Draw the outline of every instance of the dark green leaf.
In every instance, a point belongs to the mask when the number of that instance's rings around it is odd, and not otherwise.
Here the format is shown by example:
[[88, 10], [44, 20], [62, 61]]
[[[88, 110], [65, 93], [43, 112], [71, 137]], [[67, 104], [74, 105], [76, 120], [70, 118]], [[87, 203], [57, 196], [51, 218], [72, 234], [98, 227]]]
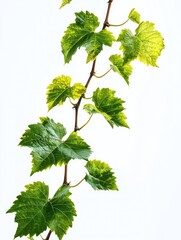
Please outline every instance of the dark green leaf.
[[86, 181], [96, 190], [118, 190], [116, 183], [116, 178], [110, 167], [107, 163], [99, 161], [100, 160], [92, 160], [87, 162], [86, 166], [85, 166], [88, 171], [88, 173], [85, 178]]
[[69, 189], [70, 187], [63, 185], [56, 193], [53, 198], [49, 201], [46, 207], [48, 226], [51, 230], [55, 232], [59, 239], [60, 240], [61, 240], [66, 233], [69, 227], [72, 227], [72, 223], [74, 219], [74, 216], [76, 216], [76, 211], [74, 205], [74, 204], [69, 197], [71, 193], [70, 194]]
[[129, 76], [131, 75], [132, 71], [132, 66], [128, 63], [124, 63], [124, 60], [120, 55], [116, 54], [115, 55], [111, 55], [109, 59], [111, 61], [113, 65], [111, 65], [111, 69], [116, 72], [124, 78], [127, 84], [129, 84]]
[[130, 12], [128, 18], [132, 21], [139, 24], [140, 22], [140, 15], [135, 9], [134, 7]]
[[66, 135], [66, 131], [62, 124], [55, 122], [47, 117], [45, 118], [40, 118], [41, 122], [36, 124], [29, 125], [29, 129], [25, 131], [21, 139], [20, 146], [26, 146], [32, 148], [31, 154], [33, 157], [32, 161], [33, 165], [31, 174], [40, 171], [57, 164], [61, 165], [63, 163], [68, 163], [70, 159], [78, 158], [87, 159], [87, 158], [91, 152], [90, 147], [76, 134], [71, 134], [66, 141], [62, 141], [62, 138]]
[[108, 88], [99, 89], [99, 88], [93, 93], [93, 97], [92, 99], [95, 104], [95, 106], [91, 104], [88, 104], [84, 105], [84, 108], [89, 114], [98, 113], [102, 114], [104, 117], [113, 128], [114, 125], [118, 126], [121, 126], [128, 127], [127, 123], [126, 122], [126, 117], [123, 112], [124, 108], [123, 105], [124, 101], [121, 99], [114, 96], [115, 95], [115, 91]]
[[47, 100], [48, 108], [49, 110], [58, 105], [60, 105], [64, 103], [67, 98], [71, 98], [76, 99], [80, 97], [85, 91], [85, 87], [80, 83], [78, 83], [74, 84], [71, 88], [71, 78], [68, 76], [61, 75], [53, 80], [51, 84], [48, 87], [47, 96]]
[[15, 220], [18, 224], [18, 226], [17, 230], [15, 234], [15, 237], [20, 237], [29, 235], [30, 237], [34, 235], [38, 235], [44, 231], [45, 231], [47, 227], [46, 214], [46, 209], [45, 207], [48, 201], [48, 197], [49, 191], [48, 186], [43, 183], [39, 182], [35, 182], [35, 183], [27, 185], [26, 186], [26, 192], [21, 192], [21, 195], [18, 196], [16, 201], [12, 204], [14, 205], [6, 212], [9, 213], [16, 212]]

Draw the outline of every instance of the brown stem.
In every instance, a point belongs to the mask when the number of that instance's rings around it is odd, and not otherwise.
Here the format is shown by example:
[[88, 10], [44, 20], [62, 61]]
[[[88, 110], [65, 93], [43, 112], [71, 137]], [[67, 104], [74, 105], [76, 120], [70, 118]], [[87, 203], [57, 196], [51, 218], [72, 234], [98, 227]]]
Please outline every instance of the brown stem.
[[69, 165], [65, 164], [64, 171], [64, 178], [63, 185], [69, 185], [67, 178], [68, 172], [68, 166]]
[[45, 239], [43, 240], [49, 240], [51, 235], [52, 231], [50, 230], [47, 235]]

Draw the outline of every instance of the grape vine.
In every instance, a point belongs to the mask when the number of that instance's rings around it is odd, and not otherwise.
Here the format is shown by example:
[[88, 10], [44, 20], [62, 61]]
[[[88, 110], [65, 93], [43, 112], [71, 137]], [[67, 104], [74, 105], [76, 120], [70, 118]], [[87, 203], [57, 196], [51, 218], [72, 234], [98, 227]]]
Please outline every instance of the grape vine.
[[[65, 31], [61, 41], [61, 47], [65, 63], [68, 64], [79, 49], [84, 47], [87, 54], [86, 63], [92, 62], [90, 73], [84, 86], [81, 82], [72, 83], [72, 77], [63, 74], [54, 78], [47, 88], [47, 106], [49, 111], [55, 107], [61, 107], [68, 99], [75, 115], [73, 120], [74, 126], [73, 132], [68, 133], [65, 127], [61, 123], [57, 123], [52, 119], [48, 117], [41, 117], [39, 122], [34, 124], [29, 125], [27, 130], [23, 133], [19, 145], [31, 148], [32, 164], [31, 175], [49, 168], [55, 166], [64, 168], [63, 182], [52, 198], [49, 195], [49, 186], [42, 182], [38, 181], [25, 186], [25, 190], [20, 193], [7, 213], [15, 213], [15, 221], [18, 225], [14, 238], [25, 236], [32, 240], [36, 236], [40, 236], [43, 240], [49, 240], [53, 231], [59, 240], [63, 239], [64, 236], [72, 225], [75, 217], [77, 215], [74, 203], [71, 199], [71, 189], [76, 187], [84, 181], [88, 183], [94, 190], [118, 190], [115, 174], [110, 166], [105, 162], [95, 159], [90, 159], [92, 150], [88, 143], [78, 134], [91, 120], [96, 114], [100, 114], [107, 122], [112, 127], [124, 127], [129, 128], [124, 110], [124, 105], [125, 101], [116, 96], [116, 91], [112, 89], [99, 87], [92, 92], [91, 98], [86, 98], [86, 93], [92, 79], [101, 78], [108, 74], [112, 71], [129, 85], [131, 76], [133, 69], [131, 62], [137, 59], [144, 64], [157, 67], [157, 60], [161, 53], [164, 47], [164, 41], [162, 35], [155, 28], [153, 23], [149, 21], [142, 21], [139, 13], [134, 9], [131, 10], [125, 23], [112, 24], [109, 17], [112, 6], [113, 0], [109, 0], [105, 14], [105, 19], [102, 25], [102, 30], [96, 31], [100, 24], [98, 17], [88, 11], [75, 12], [75, 22], [71, 23]], [[96, 61], [99, 54], [103, 51], [105, 46], [112, 47], [115, 42], [119, 42], [120, 46], [116, 54], [113, 54], [106, 60], [110, 62], [110, 66], [108, 70], [100, 76], [96, 75]], [[85, 160], [86, 175], [75, 185], [71, 185], [68, 179], [68, 170], [69, 162], [75, 159]], [[85, 111], [87, 114], [87, 121], [81, 126], [79, 125], [80, 111]], [[128, 21], [132, 21], [136, 25], [134, 34], [130, 29], [122, 28]], [[119, 35], [115, 36], [108, 28], [121, 27]], [[61, 8], [72, 2], [70, 0], [62, 0]], [[47, 236], [43, 238], [40, 235], [46, 231]]]

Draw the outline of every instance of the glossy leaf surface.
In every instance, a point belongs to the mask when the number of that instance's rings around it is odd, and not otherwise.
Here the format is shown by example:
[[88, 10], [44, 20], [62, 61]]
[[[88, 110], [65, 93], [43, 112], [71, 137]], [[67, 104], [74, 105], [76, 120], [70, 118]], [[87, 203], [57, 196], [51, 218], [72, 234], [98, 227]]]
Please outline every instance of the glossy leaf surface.
[[61, 139], [66, 135], [66, 131], [62, 124], [55, 122], [47, 117], [45, 118], [40, 118], [41, 122], [36, 124], [29, 125], [29, 129], [25, 131], [21, 139], [20, 145], [30, 147], [32, 150], [31, 154], [33, 158], [32, 161], [33, 166], [31, 174], [40, 171], [57, 164], [61, 165], [63, 163], [68, 163], [70, 159], [78, 158], [79, 159], [87, 159], [91, 152], [89, 145], [84, 142], [84, 140], [75, 133], [70, 134], [70, 136], [64, 141]]

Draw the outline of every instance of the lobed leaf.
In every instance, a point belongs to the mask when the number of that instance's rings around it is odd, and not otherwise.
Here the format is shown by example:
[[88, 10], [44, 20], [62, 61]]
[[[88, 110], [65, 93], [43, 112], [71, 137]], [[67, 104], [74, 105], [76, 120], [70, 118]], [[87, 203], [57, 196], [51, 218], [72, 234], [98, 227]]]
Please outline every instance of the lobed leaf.
[[121, 126], [128, 127], [127, 123], [126, 122], [126, 117], [124, 113], [123, 112], [124, 108], [123, 105], [124, 101], [121, 99], [114, 96], [115, 92], [115, 91], [108, 88], [105, 88], [101, 89], [97, 88], [97, 89], [93, 94], [93, 95], [92, 99], [95, 104], [96, 105], [88, 104], [84, 105], [84, 108], [89, 114], [98, 113], [102, 114], [107, 121], [111, 126], [112, 128], [115, 124], [117, 126]]
[[156, 62], [162, 51], [164, 47], [164, 41], [162, 35], [161, 37], [161, 33], [154, 29], [154, 23], [152, 23], [148, 21], [140, 23], [140, 24], [136, 30], [136, 35], [138, 39], [139, 37], [140, 43], [140, 50], [138, 54], [138, 59], [142, 62], [146, 64], [146, 65], [157, 66]]
[[129, 76], [131, 75], [132, 71], [132, 67], [129, 63], [125, 63], [123, 57], [119, 56], [121, 55], [115, 54], [113, 55], [111, 55], [109, 59], [112, 63], [112, 65], [110, 65], [111, 69], [115, 72], [116, 72], [123, 77], [127, 84], [129, 85]]
[[93, 189], [98, 190], [118, 190], [118, 188], [116, 184], [116, 178], [110, 167], [107, 163], [99, 161], [100, 160], [92, 160], [87, 162], [86, 166], [85, 166], [88, 171], [88, 174], [86, 174], [85, 180], [91, 185]]
[[46, 207], [48, 223], [48, 227], [58, 236], [59, 240], [61, 240], [66, 233], [69, 227], [72, 227], [73, 219], [74, 221], [74, 216], [76, 216], [76, 212], [74, 204], [70, 198], [69, 197], [71, 193], [69, 191], [70, 186], [62, 185], [58, 190], [54, 196], [48, 203]]
[[26, 185], [26, 191], [21, 193], [17, 198], [13, 205], [7, 212], [8, 213], [16, 212], [15, 221], [19, 224], [16, 232], [15, 237], [29, 236], [31, 240], [33, 235], [37, 235], [37, 236], [47, 229], [48, 226], [52, 231], [54, 231], [60, 240], [61, 240], [67, 231], [69, 227], [71, 227], [75, 215], [76, 217], [76, 211], [73, 203], [69, 197], [70, 196], [69, 187], [64, 185], [59, 188], [52, 199], [49, 199], [49, 187], [41, 182], [35, 182], [32, 184]]
[[72, 79], [68, 76], [62, 75], [57, 77], [52, 81], [52, 83], [46, 88], [48, 89], [47, 94], [47, 100], [48, 108], [49, 110], [58, 105], [62, 105], [66, 100], [67, 98], [71, 98], [76, 99], [80, 97], [85, 91], [85, 87], [80, 83], [75, 83], [72, 87], [71, 85], [71, 81]]
[[61, 42], [62, 50], [62, 52], [64, 56], [65, 63], [69, 63], [69, 62], [72, 58], [72, 57], [80, 47], [85, 47], [86, 50], [88, 54], [86, 62], [93, 61], [102, 50], [104, 45], [108, 46], [112, 46], [112, 42], [115, 41], [115, 38], [111, 32], [105, 29], [100, 31], [101, 32], [95, 32], [96, 28], [99, 26], [99, 22], [97, 17], [93, 14], [86, 11], [85, 13], [81, 11], [81, 12], [75, 14], [76, 16], [75, 23], [71, 23], [66, 30]]
[[70, 134], [70, 136], [64, 141], [61, 139], [66, 135], [66, 131], [62, 124], [55, 122], [47, 117], [45, 118], [40, 118], [41, 122], [36, 124], [29, 125], [29, 129], [25, 131], [21, 139], [20, 146], [26, 146], [31, 148], [32, 150], [31, 154], [33, 158], [32, 161], [32, 168], [31, 175], [36, 172], [41, 171], [50, 167], [53, 165], [68, 163], [70, 160], [75, 158], [88, 160], [87, 159], [91, 152], [89, 145], [84, 142], [84, 140], [75, 133]]
[[138, 24], [140, 23], [140, 15], [135, 9], [134, 7], [130, 12], [128, 18], [132, 21]]
[[46, 209], [45, 207], [48, 201], [48, 197], [49, 191], [48, 186], [43, 183], [39, 182], [35, 182], [35, 183], [27, 185], [26, 186], [26, 190], [25, 192], [21, 192], [21, 195], [17, 196], [17, 200], [13, 203], [12, 207], [7, 211], [7, 213], [11, 213], [16, 212], [15, 221], [16, 222], [18, 223], [18, 227], [15, 234], [15, 238], [19, 236], [20, 237], [29, 235], [31, 237], [36, 234], [37, 236], [41, 233], [46, 230], [47, 226], [46, 215]]
[[123, 52], [125, 62], [129, 62], [137, 58], [142, 62], [146, 64], [146, 65], [157, 66], [156, 62], [162, 51], [164, 47], [164, 42], [163, 38], [160, 33], [156, 30], [154, 28], [154, 24], [148, 21], [144, 22], [141, 22], [136, 30], [136, 34], [134, 36], [132, 33], [129, 29], [123, 29], [120, 34], [117, 40], [121, 42], [121, 46], [120, 48]]

